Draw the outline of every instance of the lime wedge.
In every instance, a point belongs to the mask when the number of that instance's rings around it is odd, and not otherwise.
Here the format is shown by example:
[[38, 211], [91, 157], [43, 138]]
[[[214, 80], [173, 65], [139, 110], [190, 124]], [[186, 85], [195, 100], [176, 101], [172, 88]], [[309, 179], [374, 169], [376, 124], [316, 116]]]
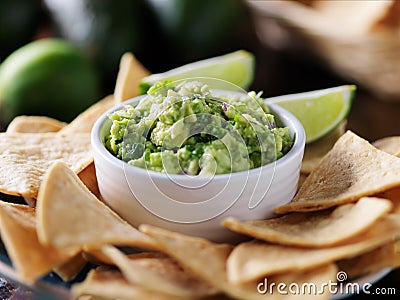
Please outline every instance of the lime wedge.
[[253, 54], [244, 50], [240, 50], [223, 55], [190, 63], [163, 73], [153, 74], [144, 78], [139, 85], [139, 90], [141, 94], [146, 93], [149, 88], [158, 81], [172, 81], [195, 77], [210, 77], [224, 80], [234, 84], [244, 89], [247, 89], [253, 81], [255, 65], [255, 59]]
[[306, 136], [306, 143], [310, 143], [319, 139], [325, 136], [337, 127], [347, 116], [351, 107], [356, 88], [356, 85], [345, 85], [341, 86], [308, 92], [279, 96], [266, 99], [267, 103], [272, 102], [288, 110], [301, 122], [305, 130]]

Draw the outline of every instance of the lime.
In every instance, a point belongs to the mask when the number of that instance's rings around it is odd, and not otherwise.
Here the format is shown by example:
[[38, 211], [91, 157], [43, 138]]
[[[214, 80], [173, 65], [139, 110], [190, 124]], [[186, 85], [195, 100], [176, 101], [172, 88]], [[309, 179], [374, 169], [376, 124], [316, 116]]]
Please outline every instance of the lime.
[[20, 48], [9, 56], [0, 66], [0, 121], [5, 124], [18, 115], [24, 114], [29, 115], [44, 115], [68, 122], [98, 99], [99, 88], [97, 75], [92, 67], [90, 62], [79, 49], [64, 40], [51, 38], [34, 41]]
[[172, 81], [195, 77], [211, 77], [224, 80], [236, 85], [244, 89], [248, 88], [253, 81], [255, 65], [255, 59], [253, 54], [244, 50], [240, 50], [227, 54], [190, 63], [163, 73], [153, 74], [143, 79], [139, 86], [139, 90], [141, 94], [146, 93], [149, 88], [158, 81]]
[[306, 136], [306, 143], [310, 143], [323, 137], [329, 133], [339, 125], [347, 116], [351, 107], [356, 88], [356, 85], [344, 85], [336, 87], [314, 91], [281, 96], [269, 98], [266, 99], [267, 103], [270, 102], [274, 103], [290, 111], [302, 124], [305, 130]]

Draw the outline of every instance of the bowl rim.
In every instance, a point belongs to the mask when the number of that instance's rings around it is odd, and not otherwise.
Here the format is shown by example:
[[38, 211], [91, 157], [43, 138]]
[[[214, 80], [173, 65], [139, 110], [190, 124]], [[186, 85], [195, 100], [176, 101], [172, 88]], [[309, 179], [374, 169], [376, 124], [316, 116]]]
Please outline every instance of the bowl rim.
[[[228, 178], [240, 176], [246, 173], [248, 177], [254, 173], [259, 174], [263, 169], [278, 168], [283, 168], [290, 163], [300, 151], [304, 151], [306, 138], [304, 128], [298, 119], [290, 112], [276, 104], [268, 102], [268, 97], [264, 101], [273, 114], [277, 117], [287, 126], [293, 131], [294, 142], [290, 150], [282, 157], [274, 161], [256, 168], [237, 172], [222, 174], [215, 174], [212, 176], [212, 180], [225, 180]], [[121, 109], [125, 105], [135, 104], [147, 95], [140, 95], [129, 99], [109, 109], [98, 118], [92, 128], [91, 133], [91, 141], [92, 151], [97, 152], [102, 158], [115, 167], [123, 169], [126, 167], [125, 166], [139, 174], [148, 175], [152, 176], [153, 179], [164, 180], [176, 179], [182, 182], [195, 180], [200, 178], [196, 176], [192, 176], [179, 174], [167, 174], [146, 169], [131, 165], [114, 156], [107, 150], [100, 137], [100, 132], [103, 125], [108, 119], [107, 115]], [[203, 180], [207, 177], [203, 176]], [[234, 91], [228, 91], [234, 93]]]

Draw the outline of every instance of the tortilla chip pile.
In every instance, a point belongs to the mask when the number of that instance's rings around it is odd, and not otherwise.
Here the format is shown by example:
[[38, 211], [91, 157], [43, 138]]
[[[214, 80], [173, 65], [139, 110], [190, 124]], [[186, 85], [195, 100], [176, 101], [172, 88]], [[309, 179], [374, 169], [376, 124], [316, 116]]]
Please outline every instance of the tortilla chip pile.
[[[292, 202], [275, 209], [279, 216], [273, 219], [244, 221], [228, 218], [220, 225], [249, 238], [246, 242], [236, 244], [219, 244], [200, 238], [187, 236], [144, 224], [137, 229], [131, 226], [103, 203], [98, 188], [90, 147], [89, 133], [94, 122], [108, 108], [137, 94], [132, 87], [148, 73], [130, 53], [122, 58], [115, 94], [100, 101], [68, 124], [44, 117], [24, 116], [16, 118], [5, 133], [0, 134], [0, 199], [7, 199], [4, 194], [22, 196], [28, 204], [22, 204], [0, 201], [0, 234], [15, 271], [14, 277], [31, 285], [50, 272], [56, 273], [65, 281], [72, 281], [88, 262], [97, 266], [87, 273], [85, 279], [72, 285], [71, 292], [74, 297], [84, 296], [88, 299], [281, 299], [304, 298], [304, 295], [272, 293], [262, 294], [258, 289], [267, 277], [269, 288], [280, 283], [293, 284], [313, 283], [318, 287], [330, 281], [335, 282], [338, 270], [345, 271], [351, 279], [387, 267], [400, 267], [400, 157], [400, 137], [384, 138], [371, 144], [350, 131], [344, 132], [345, 122], [328, 136], [307, 147], [302, 169], [302, 183]], [[326, 288], [323, 293], [306, 295], [307, 298], [327, 299], [331, 296]]]

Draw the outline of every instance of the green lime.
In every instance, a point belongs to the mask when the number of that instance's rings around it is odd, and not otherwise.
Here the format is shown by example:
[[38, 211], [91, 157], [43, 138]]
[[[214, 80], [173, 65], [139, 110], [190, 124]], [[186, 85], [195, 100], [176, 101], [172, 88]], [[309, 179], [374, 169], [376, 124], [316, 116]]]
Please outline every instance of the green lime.
[[356, 88], [356, 85], [343, 85], [343, 86], [295, 94], [279, 96], [266, 99], [267, 103], [270, 102], [274, 103], [290, 111], [302, 124], [305, 130], [306, 136], [306, 143], [310, 143], [323, 137], [329, 133], [339, 125], [347, 116], [350, 111]]
[[146, 93], [149, 88], [158, 81], [172, 81], [195, 77], [211, 77], [221, 79], [227, 81], [244, 89], [248, 88], [252, 82], [254, 77], [255, 63], [254, 55], [244, 50], [240, 50], [223, 55], [190, 63], [163, 73], [153, 74], [144, 78], [140, 84], [139, 89], [141, 94]]
[[98, 99], [99, 88], [97, 75], [90, 62], [79, 49], [64, 40], [49, 38], [32, 42], [20, 48], [9, 56], [0, 66], [0, 121], [5, 124], [12, 120], [15, 116], [23, 114], [30, 115], [44, 115], [68, 122]]

